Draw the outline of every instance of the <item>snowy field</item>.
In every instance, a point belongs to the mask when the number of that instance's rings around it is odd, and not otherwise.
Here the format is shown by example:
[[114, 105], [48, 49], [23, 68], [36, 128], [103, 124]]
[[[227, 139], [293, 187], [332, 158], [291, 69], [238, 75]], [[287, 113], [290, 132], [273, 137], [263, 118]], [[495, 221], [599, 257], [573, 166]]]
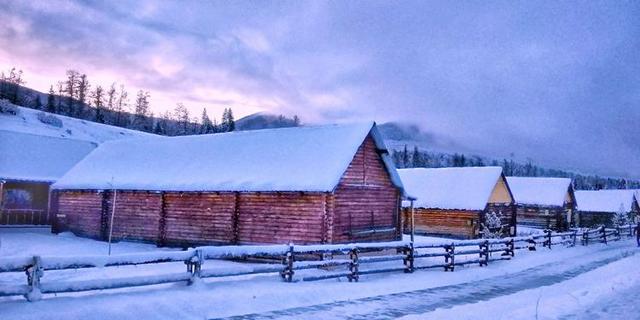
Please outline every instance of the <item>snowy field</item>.
[[[440, 270], [417, 271], [413, 274], [393, 273], [362, 277], [359, 283], [348, 283], [345, 278], [315, 282], [283, 283], [277, 274], [206, 280], [195, 286], [189, 287], [182, 283], [70, 294], [47, 295], [39, 302], [28, 302], [22, 297], [0, 297], [0, 319], [202, 319], [231, 317], [245, 319], [332, 319], [339, 318], [362, 319], [388, 319], [405, 317], [409, 319], [558, 319], [632, 319], [638, 311], [638, 304], [630, 293], [640, 291], [640, 256], [633, 240], [625, 240], [607, 245], [597, 244], [586, 247], [542, 249], [536, 252], [518, 251], [514, 260], [490, 263], [488, 267], [469, 266], [456, 268], [456, 272], [444, 272]], [[0, 229], [0, 257], [13, 257], [39, 254], [48, 255], [65, 255], [106, 254], [106, 243], [76, 237], [70, 234], [54, 235], [35, 229]], [[41, 281], [77, 280], [183, 271], [186, 267], [181, 263], [167, 263], [158, 265], [84, 269], [47, 272]], [[122, 242], [114, 245], [114, 254], [167, 250], [144, 244]], [[205, 268], [233, 269], [251, 268], [252, 264], [224, 261], [206, 261]], [[26, 282], [24, 274], [0, 274], [0, 286]], [[419, 238], [421, 242], [442, 240], [435, 238]]]

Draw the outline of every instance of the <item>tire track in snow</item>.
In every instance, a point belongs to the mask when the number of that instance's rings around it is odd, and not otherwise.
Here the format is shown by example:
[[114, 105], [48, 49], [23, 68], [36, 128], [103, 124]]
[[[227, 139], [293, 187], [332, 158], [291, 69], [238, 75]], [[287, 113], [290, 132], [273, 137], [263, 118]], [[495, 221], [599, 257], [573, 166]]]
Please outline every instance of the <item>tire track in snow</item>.
[[636, 250], [629, 250], [616, 246], [610, 246], [597, 251], [592, 251], [572, 259], [544, 264], [515, 273], [476, 281], [393, 294], [370, 297], [360, 299], [308, 306], [261, 313], [236, 316], [221, 319], [316, 319], [391, 319], [407, 315], [425, 313], [440, 308], [445, 308], [492, 299], [500, 296], [512, 294], [520, 291], [559, 283], [626, 257], [635, 254]]

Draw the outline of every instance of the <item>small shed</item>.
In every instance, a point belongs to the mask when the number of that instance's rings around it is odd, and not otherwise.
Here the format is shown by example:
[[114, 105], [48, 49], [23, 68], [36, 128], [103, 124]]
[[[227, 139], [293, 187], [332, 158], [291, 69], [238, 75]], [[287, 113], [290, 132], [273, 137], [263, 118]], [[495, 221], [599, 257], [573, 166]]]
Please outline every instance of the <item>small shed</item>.
[[[516, 220], [514, 202], [510, 189], [500, 167], [457, 167], [455, 168], [421, 168], [403, 169], [397, 170], [407, 193], [418, 199], [414, 204], [414, 215], [415, 231], [419, 234], [443, 236], [457, 238], [467, 238], [512, 236], [516, 234]], [[410, 230], [410, 215], [409, 202], [403, 202], [405, 208], [404, 212], [405, 230]]]
[[575, 225], [575, 197], [571, 179], [567, 178], [531, 177], [507, 177], [507, 181], [514, 197], [516, 205], [516, 212], [518, 224], [537, 228], [550, 229], [557, 231], [565, 231], [570, 227]]
[[50, 185], [59, 178], [68, 170], [96, 147], [95, 143], [84, 141], [18, 132], [0, 130], [0, 225], [47, 225], [51, 223], [52, 218], [48, 211], [49, 193]]
[[282, 243], [339, 243], [357, 241], [383, 241], [399, 239], [401, 235], [400, 204], [403, 188], [375, 122], [361, 124], [317, 126], [234, 132], [221, 134], [112, 141], [104, 143], [55, 183], [57, 210], [61, 225], [76, 234], [99, 239], [107, 239], [113, 214], [112, 230], [114, 239], [133, 239], [165, 245]]
[[575, 191], [578, 215], [578, 225], [581, 227], [594, 227], [604, 225], [609, 227], [614, 225], [614, 217], [618, 214], [623, 214], [631, 221], [635, 220], [640, 210], [635, 190], [594, 190], [584, 191]]

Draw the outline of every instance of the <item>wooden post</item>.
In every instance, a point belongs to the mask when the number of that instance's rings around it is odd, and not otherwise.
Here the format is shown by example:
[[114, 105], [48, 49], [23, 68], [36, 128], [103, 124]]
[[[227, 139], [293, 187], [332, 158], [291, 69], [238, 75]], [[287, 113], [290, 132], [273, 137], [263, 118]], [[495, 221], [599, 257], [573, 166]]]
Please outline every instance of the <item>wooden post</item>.
[[359, 253], [357, 248], [355, 248], [350, 251], [350, 255], [351, 261], [349, 265], [350, 273], [348, 277], [349, 282], [358, 282], [359, 278]]
[[112, 254], [111, 253], [111, 249], [112, 237], [113, 230], [114, 218], [116, 206], [116, 194], [117, 190], [113, 189], [113, 197], [112, 202], [113, 200], [109, 225], [108, 244], [108, 255]]
[[163, 192], [161, 192], [161, 204], [159, 221], [158, 240], [158, 246], [162, 247], [166, 245], [166, 238], [167, 222], [166, 215], [167, 217], [166, 202], [166, 194], [163, 190]]
[[576, 247], [574, 246], [576, 246], [577, 230], [574, 230], [572, 236], [572, 246]]
[[583, 230], [583, 234], [582, 239], [583, 245], [588, 246], [589, 238], [589, 236], [588, 229], [584, 231]]
[[36, 301], [41, 299], [40, 282], [40, 278], [44, 275], [44, 271], [42, 267], [42, 264], [40, 256], [34, 256], [33, 260], [33, 265], [27, 268], [25, 272], [27, 276], [27, 280], [29, 288], [29, 292], [25, 296], [26, 299], [31, 302]]
[[294, 245], [290, 242], [289, 247], [289, 248], [283, 260], [284, 269], [280, 274], [283, 280], [287, 282], [292, 282], [294, 273], [293, 266], [294, 268]]
[[488, 246], [488, 241], [485, 241], [479, 244], [479, 265], [480, 267], [485, 266], [487, 265], [488, 257], [488, 253], [486, 249], [485, 250], [485, 246]]
[[198, 248], [194, 253], [194, 255], [188, 260], [184, 262], [187, 266], [187, 272], [191, 273], [191, 277], [188, 282], [188, 286], [198, 282], [201, 276], [202, 265], [204, 262], [204, 257], [203, 252]]
[[414, 203], [415, 199], [414, 198], [410, 198], [410, 204], [411, 224], [411, 232], [410, 241], [413, 243], [415, 239], [415, 218]]
[[445, 267], [444, 265], [445, 272], [448, 271], [454, 272], [455, 254], [455, 246], [453, 243], [449, 245], [445, 245], [444, 248], [446, 253], [445, 258]]
[[546, 244], [546, 246], [550, 249], [551, 249], [552, 243], [552, 239], [551, 234], [552, 236], [552, 230], [548, 229], [546, 231], [546, 235], [547, 239], [546, 239], [544, 244], [542, 245]]
[[403, 271], [406, 273], [413, 273], [414, 271], [414, 257], [415, 253], [414, 246], [413, 242], [411, 242], [408, 247], [404, 248], [406, 257], [404, 259], [405, 270]]
[[603, 243], [606, 244], [607, 244], [606, 229], [603, 225], [601, 228]]
[[234, 211], [232, 221], [232, 230], [233, 234], [232, 243], [237, 244], [238, 244], [240, 239], [239, 230], [239, 218], [240, 210], [239, 212], [240, 198], [240, 193], [236, 191], [235, 193], [234, 191]]
[[515, 243], [512, 237], [506, 241], [505, 246], [506, 246], [505, 251], [502, 255], [503, 256], [509, 256], [513, 257], [515, 254]]
[[536, 251], [536, 243], [535, 239], [531, 238], [530, 237], [527, 241], [528, 245], [528, 250], [531, 251]]

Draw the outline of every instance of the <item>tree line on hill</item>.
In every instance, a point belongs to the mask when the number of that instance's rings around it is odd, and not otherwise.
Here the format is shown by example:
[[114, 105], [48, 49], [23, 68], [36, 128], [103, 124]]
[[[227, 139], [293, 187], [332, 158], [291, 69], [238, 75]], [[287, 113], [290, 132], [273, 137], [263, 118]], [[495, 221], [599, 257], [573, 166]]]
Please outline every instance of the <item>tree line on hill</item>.
[[512, 159], [492, 160], [487, 159], [477, 156], [467, 156], [457, 153], [452, 154], [432, 152], [420, 150], [415, 146], [410, 152], [405, 144], [404, 150], [393, 150], [392, 157], [394, 162], [398, 168], [415, 168], [422, 167], [429, 168], [452, 167], [493, 166], [502, 166], [505, 176], [540, 177], [558, 177], [571, 178], [576, 190], [624, 189], [640, 189], [640, 181], [621, 178], [601, 177], [597, 175], [585, 175], [567, 171], [555, 169], [549, 169], [538, 166], [529, 161], [525, 163], [516, 162]]
[[[199, 117], [192, 116], [186, 106], [182, 103], [177, 103], [173, 110], [156, 115], [151, 111], [150, 101], [151, 97], [149, 91], [139, 90], [131, 99], [125, 86], [114, 83], [108, 86], [96, 85], [91, 84], [87, 75], [74, 70], [66, 70], [66, 79], [50, 86], [48, 93], [44, 95], [24, 87], [25, 82], [22, 71], [13, 68], [5, 72], [0, 72], [0, 99], [5, 99], [14, 104], [65, 116], [131, 129], [168, 136], [206, 134], [236, 131], [236, 121], [231, 108], [225, 108], [222, 114], [220, 123], [215, 117], [210, 117], [205, 107]], [[299, 126], [299, 120], [296, 115], [292, 121]]]

